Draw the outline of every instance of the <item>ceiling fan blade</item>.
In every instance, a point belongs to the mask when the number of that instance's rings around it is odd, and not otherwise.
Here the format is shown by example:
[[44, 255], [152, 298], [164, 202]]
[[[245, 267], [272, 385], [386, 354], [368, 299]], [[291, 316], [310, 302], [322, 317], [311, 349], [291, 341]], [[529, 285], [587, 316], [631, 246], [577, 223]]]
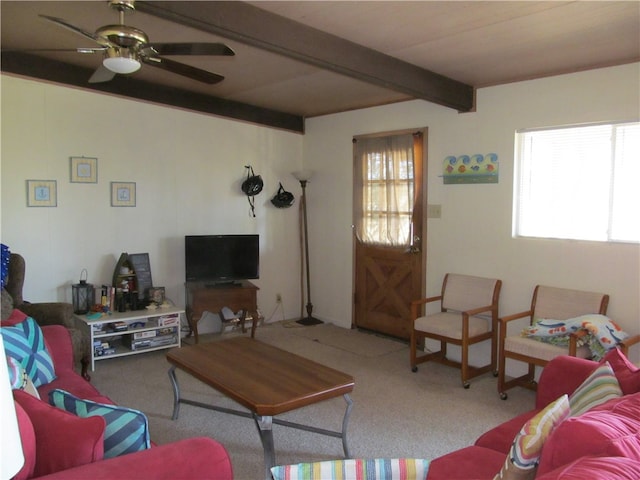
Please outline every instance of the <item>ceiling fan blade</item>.
[[159, 57], [153, 57], [141, 56], [141, 60], [146, 64], [160, 68], [170, 72], [185, 76], [194, 80], [209, 84], [214, 84], [224, 80], [223, 76], [194, 67], [168, 59]]
[[145, 45], [151, 48], [160, 56], [172, 55], [204, 55], [227, 56], [234, 56], [235, 52], [229, 47], [222, 43], [209, 43], [196, 42], [192, 43], [156, 43]]
[[108, 69], [102, 65], [100, 65], [90, 78], [88, 83], [100, 83], [107, 82], [111, 80], [115, 77], [116, 73]]
[[101, 53], [105, 51], [107, 47], [80, 47], [78, 48], [63, 49], [49, 48], [21, 49], [11, 49], [3, 50], [3, 52], [71, 52], [85, 54], [90, 54]]
[[64, 20], [59, 18], [41, 14], [39, 14], [39, 17], [54, 23], [82, 36], [86, 38], [90, 39], [99, 44], [106, 47], [112, 46], [110, 42], [106, 39], [84, 30], [71, 24]]

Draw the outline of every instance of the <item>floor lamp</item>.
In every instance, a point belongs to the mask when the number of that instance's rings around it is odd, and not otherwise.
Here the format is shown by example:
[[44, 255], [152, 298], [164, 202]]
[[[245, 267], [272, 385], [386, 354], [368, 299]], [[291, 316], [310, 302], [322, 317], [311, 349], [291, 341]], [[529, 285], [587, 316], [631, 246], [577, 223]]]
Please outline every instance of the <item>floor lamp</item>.
[[312, 176], [313, 172], [307, 170], [303, 171], [293, 172], [293, 176], [299, 181], [302, 189], [302, 195], [301, 200], [303, 212], [304, 234], [304, 244], [306, 272], [307, 302], [306, 306], [307, 316], [298, 320], [297, 323], [304, 325], [314, 325], [323, 323], [322, 321], [312, 316], [313, 306], [311, 302], [310, 285], [309, 256], [307, 220], [306, 195], [306, 187], [307, 183]]

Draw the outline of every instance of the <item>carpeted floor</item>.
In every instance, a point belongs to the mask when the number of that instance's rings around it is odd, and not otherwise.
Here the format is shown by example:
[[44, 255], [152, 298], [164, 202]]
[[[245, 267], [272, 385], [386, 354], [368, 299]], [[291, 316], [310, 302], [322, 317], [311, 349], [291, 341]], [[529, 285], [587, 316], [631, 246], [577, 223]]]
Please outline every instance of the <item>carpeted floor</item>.
[[[259, 327], [256, 337], [260, 340], [351, 374], [356, 384], [353, 394], [354, 406], [348, 429], [349, 446], [353, 457], [413, 457], [430, 459], [470, 444], [484, 431], [533, 407], [534, 393], [523, 389], [512, 390], [507, 401], [500, 400], [496, 390], [496, 379], [489, 374], [472, 380], [469, 390], [462, 389], [458, 370], [437, 364], [423, 364], [415, 374], [410, 371], [407, 345], [402, 342], [355, 330], [347, 330], [327, 324], [305, 327], [284, 322]], [[172, 421], [173, 396], [167, 373], [166, 351], [157, 351], [135, 356], [116, 358], [98, 362], [92, 380], [98, 389], [119, 404], [144, 411], [149, 418], [152, 441], [161, 444], [192, 436], [209, 436], [223, 443], [229, 452], [237, 480], [255, 480], [263, 478], [263, 452], [255, 424], [251, 419], [224, 414], [182, 404], [178, 420]], [[274, 437], [277, 462], [281, 464], [342, 458], [343, 453], [340, 439], [274, 425]], [[285, 414], [281, 418], [340, 431], [345, 404], [341, 397]], [[183, 396], [222, 406], [242, 408], [212, 389], [179, 371], [178, 378]], [[220, 341], [229, 336], [205, 335], [200, 341]]]

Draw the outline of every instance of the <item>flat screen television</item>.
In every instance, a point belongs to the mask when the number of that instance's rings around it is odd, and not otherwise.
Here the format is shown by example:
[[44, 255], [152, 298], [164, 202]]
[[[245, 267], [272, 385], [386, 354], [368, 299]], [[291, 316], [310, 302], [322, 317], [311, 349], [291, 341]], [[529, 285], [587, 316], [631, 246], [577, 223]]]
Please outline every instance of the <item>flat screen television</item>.
[[206, 282], [213, 285], [235, 283], [241, 280], [254, 279], [259, 278], [259, 234], [240, 234], [238, 235], [191, 235], [185, 236], [185, 259], [186, 281]]

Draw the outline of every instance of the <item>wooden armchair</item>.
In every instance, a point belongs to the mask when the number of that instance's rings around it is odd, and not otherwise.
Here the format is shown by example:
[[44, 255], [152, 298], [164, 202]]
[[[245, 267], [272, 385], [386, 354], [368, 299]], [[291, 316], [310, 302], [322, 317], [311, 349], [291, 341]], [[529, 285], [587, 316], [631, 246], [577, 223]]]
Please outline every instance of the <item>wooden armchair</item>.
[[[519, 332], [511, 336], [508, 335], [508, 324], [514, 320], [529, 317], [529, 324], [532, 325], [540, 319], [546, 319], [565, 320], [583, 315], [595, 313], [605, 315], [608, 307], [609, 296], [605, 294], [538, 285], [534, 290], [530, 310], [500, 318], [498, 391], [503, 401], [508, 398], [506, 390], [519, 386], [530, 389], [535, 390], [537, 386], [535, 379], [535, 367], [545, 365], [553, 358], [559, 355], [570, 355], [588, 359], [592, 354], [587, 346], [577, 346], [577, 340], [586, 332], [579, 332], [571, 334], [568, 347], [558, 346], [521, 336]], [[507, 381], [505, 372], [506, 362], [508, 358], [528, 363], [528, 372], [524, 375]]]
[[[412, 324], [410, 346], [410, 362], [413, 373], [417, 371], [417, 364], [429, 361], [434, 361], [460, 369], [463, 388], [470, 388], [469, 380], [486, 372], [496, 372], [497, 362], [497, 344], [498, 306], [501, 284], [501, 280], [448, 273], [444, 278], [441, 295], [413, 301], [411, 305]], [[491, 359], [489, 364], [479, 367], [469, 365], [469, 346], [489, 339], [491, 343]], [[440, 341], [440, 351], [418, 356], [416, 352], [419, 342], [421, 345], [426, 337]], [[461, 361], [457, 362], [447, 358], [447, 343], [455, 344], [461, 347]], [[425, 304], [440, 301], [440, 312], [424, 316], [423, 312]]]

